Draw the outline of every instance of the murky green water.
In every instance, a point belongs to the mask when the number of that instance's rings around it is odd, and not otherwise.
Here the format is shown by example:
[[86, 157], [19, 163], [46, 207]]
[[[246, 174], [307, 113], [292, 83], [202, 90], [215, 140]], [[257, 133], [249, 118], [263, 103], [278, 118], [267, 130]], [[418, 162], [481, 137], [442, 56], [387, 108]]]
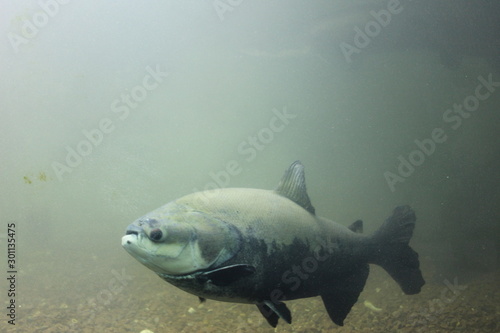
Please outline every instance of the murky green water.
[[1, 15], [0, 115], [1, 197], [2, 296], [3, 312], [0, 330], [20, 332], [200, 332], [268, 332], [273, 331], [254, 306], [210, 301], [200, 306], [197, 298], [167, 284], [128, 255], [119, 244], [128, 224], [144, 214], [184, 194], [215, 187], [242, 187], [274, 189], [287, 165], [299, 158], [305, 166], [308, 192], [317, 213], [347, 226], [358, 218], [364, 220], [364, 233], [370, 234], [378, 228], [396, 205], [409, 204], [416, 210], [417, 222], [411, 245], [420, 255], [422, 272], [427, 283], [419, 295], [405, 296], [386, 272], [373, 265], [366, 287], [341, 328], [331, 322], [319, 297], [287, 302], [293, 317], [292, 326], [280, 321], [275, 332], [452, 332], [495, 332], [499, 330], [499, 183], [497, 175], [499, 156], [500, 63], [497, 55], [498, 5], [491, 0], [483, 3], [415, 1], [315, 1], [309, 2], [197, 1], [140, 3], [57, 2], [48, 1], [7, 4]]

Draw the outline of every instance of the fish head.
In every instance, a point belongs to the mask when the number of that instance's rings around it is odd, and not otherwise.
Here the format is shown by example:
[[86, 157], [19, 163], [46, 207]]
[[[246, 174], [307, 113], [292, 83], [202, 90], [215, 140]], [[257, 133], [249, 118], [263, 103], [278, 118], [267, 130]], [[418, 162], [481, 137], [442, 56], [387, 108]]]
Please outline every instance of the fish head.
[[206, 269], [224, 262], [231, 258], [239, 249], [239, 239], [237, 231], [229, 224], [205, 212], [195, 210], [191, 207], [173, 202], [162, 207], [138, 219], [128, 226], [122, 240], [122, 245], [126, 251], [143, 264], [158, 274], [183, 275]]

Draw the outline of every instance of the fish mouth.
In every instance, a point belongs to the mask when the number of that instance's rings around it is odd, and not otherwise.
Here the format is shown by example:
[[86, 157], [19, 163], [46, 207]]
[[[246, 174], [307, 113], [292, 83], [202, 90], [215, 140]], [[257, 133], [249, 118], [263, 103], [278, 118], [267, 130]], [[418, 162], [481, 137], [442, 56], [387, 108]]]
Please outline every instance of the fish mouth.
[[124, 249], [133, 257], [141, 263], [156, 273], [173, 273], [163, 268], [162, 263], [164, 260], [169, 258], [161, 254], [156, 253], [158, 249], [159, 245], [150, 241], [142, 229], [142, 228], [132, 225], [127, 228], [124, 236], [122, 237], [121, 244]]
[[136, 245], [140, 239], [144, 232], [143, 232], [142, 228], [132, 224], [127, 227], [125, 234], [126, 235], [122, 237], [122, 247], [123, 245], [126, 249], [128, 247], [126, 246]]
[[138, 233], [127, 233], [126, 235], [122, 237], [122, 246], [126, 248], [126, 247], [131, 245], [137, 243], [138, 237]]

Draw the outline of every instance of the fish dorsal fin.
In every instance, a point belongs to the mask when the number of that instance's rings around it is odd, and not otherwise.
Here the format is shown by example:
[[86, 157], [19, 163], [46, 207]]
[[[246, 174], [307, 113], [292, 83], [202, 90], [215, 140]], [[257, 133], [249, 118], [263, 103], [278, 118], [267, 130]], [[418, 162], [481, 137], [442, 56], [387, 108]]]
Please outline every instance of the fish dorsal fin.
[[311, 203], [306, 190], [304, 167], [300, 161], [294, 161], [290, 166], [285, 172], [280, 182], [275, 190], [276, 193], [289, 199], [293, 201], [308, 211], [312, 214], [315, 214], [315, 210]]
[[352, 231], [356, 233], [363, 233], [363, 224], [362, 220], [358, 220], [354, 222], [348, 227], [351, 231]]

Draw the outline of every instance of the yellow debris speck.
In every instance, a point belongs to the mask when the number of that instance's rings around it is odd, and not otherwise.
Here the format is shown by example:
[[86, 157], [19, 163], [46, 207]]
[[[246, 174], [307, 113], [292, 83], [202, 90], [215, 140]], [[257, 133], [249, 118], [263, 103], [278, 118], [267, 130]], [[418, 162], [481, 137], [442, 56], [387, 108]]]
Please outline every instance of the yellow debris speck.
[[369, 301], [367, 300], [365, 300], [363, 304], [368, 308], [373, 311], [378, 312], [382, 311], [382, 309], [375, 306]]

